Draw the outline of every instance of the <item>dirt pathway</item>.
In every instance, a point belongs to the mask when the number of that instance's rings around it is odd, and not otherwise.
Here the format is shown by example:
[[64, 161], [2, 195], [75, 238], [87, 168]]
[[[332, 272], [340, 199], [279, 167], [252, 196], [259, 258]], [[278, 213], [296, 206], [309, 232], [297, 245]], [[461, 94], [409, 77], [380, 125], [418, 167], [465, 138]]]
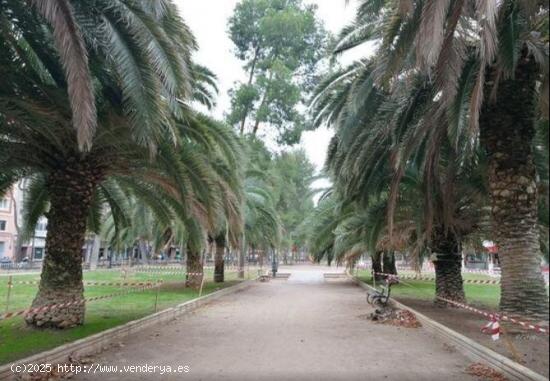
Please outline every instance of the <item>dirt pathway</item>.
[[[275, 380], [279, 381], [338, 380], [447, 380], [472, 380], [464, 371], [469, 364], [468, 360], [423, 329], [407, 329], [374, 324], [363, 317], [372, 311], [366, 304], [364, 292], [347, 281], [341, 280], [324, 281], [323, 272], [334, 272], [334, 269], [301, 266], [280, 270], [294, 274], [287, 280], [274, 280], [268, 283], [262, 283], [213, 303], [167, 325], [138, 333], [118, 347], [108, 350], [94, 360], [95, 364], [118, 366], [116, 372], [91, 375], [78, 375], [77, 380], [225, 380], [230, 381]], [[189, 373], [163, 375], [160, 367], [150, 372], [125, 373], [124, 365], [152, 366], [189, 367]]]

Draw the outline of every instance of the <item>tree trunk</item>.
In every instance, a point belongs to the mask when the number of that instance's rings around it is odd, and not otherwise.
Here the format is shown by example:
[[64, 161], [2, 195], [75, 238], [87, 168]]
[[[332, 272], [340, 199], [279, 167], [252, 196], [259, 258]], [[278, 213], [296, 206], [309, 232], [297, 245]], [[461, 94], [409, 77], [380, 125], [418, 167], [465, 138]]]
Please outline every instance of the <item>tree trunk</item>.
[[[258, 45], [255, 50], [255, 52], [254, 57], [252, 61], [249, 75], [248, 86], [252, 85], [253, 80], [256, 66], [261, 47]], [[247, 119], [251, 109], [250, 105], [247, 105], [246, 109], [243, 116], [242, 117], [240, 125], [240, 135], [243, 136], [244, 134], [246, 122]]]
[[271, 88], [271, 83], [273, 79], [274, 74], [271, 70], [268, 79], [268, 84], [265, 90], [259, 107], [258, 108], [255, 122], [252, 134], [254, 136], [256, 136], [261, 122], [260, 117], [260, 113], [262, 108], [267, 105], [268, 101], [269, 92]]
[[86, 222], [95, 185], [99, 180], [99, 176], [86, 169], [86, 165], [82, 163], [76, 163], [73, 168], [60, 170], [49, 175], [48, 188], [50, 196], [50, 209], [47, 214], [48, 220], [48, 230], [46, 240], [46, 254], [44, 258], [39, 290], [32, 304], [33, 308], [57, 304], [71, 303], [70, 306], [25, 314], [25, 319], [28, 324], [38, 327], [67, 328], [83, 324], [85, 311], [82, 276], [82, 247], [85, 240]]
[[[486, 101], [480, 117], [481, 142], [488, 156], [488, 176], [490, 192], [494, 238], [499, 248], [499, 256], [502, 270], [500, 307], [502, 311], [538, 319], [547, 319], [549, 304], [541, 269], [541, 256], [537, 218], [537, 193], [536, 172], [533, 155], [533, 140], [535, 133], [537, 64], [524, 48], [514, 78], [502, 80], [498, 86], [496, 102]], [[488, 100], [490, 89], [486, 89]]]
[[436, 304], [444, 306], [449, 304], [438, 298], [448, 299], [459, 302], [465, 302], [465, 297], [462, 274], [462, 267], [461, 244], [456, 234], [442, 227], [434, 228], [431, 251], [434, 257], [436, 297], [435, 302]]
[[397, 275], [397, 270], [395, 260], [395, 252], [393, 251], [385, 251], [383, 254], [382, 272], [386, 274], [390, 274]]
[[97, 234], [95, 234], [94, 237], [91, 254], [90, 257], [90, 268], [91, 272], [96, 270], [98, 265], [99, 255], [101, 243], [101, 237]]
[[146, 263], [149, 263], [148, 246], [147, 242], [144, 238], [140, 238], [138, 242], [139, 258], [142, 262], [144, 259], [148, 262]]
[[194, 250], [188, 246], [186, 252], [187, 256], [186, 265], [186, 287], [190, 287], [195, 289], [199, 289], [202, 282], [203, 274], [203, 269], [200, 252], [198, 250]]
[[216, 248], [215, 253], [215, 257], [214, 264], [215, 262], [214, 277], [214, 283], [220, 283], [224, 282], [224, 259], [226, 243], [226, 239], [225, 234], [221, 234], [216, 237], [215, 242]]
[[183, 262], [186, 261], [186, 252], [185, 247], [182, 243], [180, 246], [180, 256], [179, 261]]
[[264, 263], [264, 253], [265, 252], [261, 251], [258, 256], [259, 266], [262, 270], [263, 269]]
[[381, 281], [385, 278], [379, 273], [382, 273], [382, 254], [384, 254], [380, 251], [376, 251], [372, 256], [372, 267], [374, 278], [377, 281]]
[[238, 271], [238, 275], [239, 279], [244, 279], [245, 277], [245, 263], [246, 247], [245, 234], [242, 234], [241, 249], [240, 247], [239, 254], [238, 267], [239, 267]]

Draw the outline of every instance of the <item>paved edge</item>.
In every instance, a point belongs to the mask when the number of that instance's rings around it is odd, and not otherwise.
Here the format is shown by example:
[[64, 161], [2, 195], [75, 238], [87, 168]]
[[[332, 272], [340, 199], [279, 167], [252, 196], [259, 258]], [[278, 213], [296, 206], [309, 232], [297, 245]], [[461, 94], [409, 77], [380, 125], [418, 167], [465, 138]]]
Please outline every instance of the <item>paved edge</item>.
[[[508, 377], [512, 380], [525, 381], [525, 380], [536, 381], [549, 381], [547, 378], [520, 364], [498, 353], [459, 333], [437, 322], [415, 310], [399, 302], [392, 298], [389, 302], [394, 306], [401, 309], [406, 309], [414, 313], [419, 321], [428, 329], [440, 337], [455, 344], [460, 352], [473, 361], [482, 361], [487, 363]], [[366, 290], [374, 290], [371, 286], [351, 275], [347, 275], [359, 286]]]
[[0, 380], [15, 380], [24, 374], [14, 374], [10, 368], [12, 364], [60, 364], [67, 363], [70, 357], [75, 357], [96, 354], [101, 352], [114, 343], [135, 333], [143, 330], [156, 324], [172, 320], [179, 316], [183, 315], [222, 297], [236, 292], [252, 286], [255, 282], [254, 280], [248, 280], [201, 297], [186, 302], [159, 312], [98, 333], [35, 355], [25, 358], [0, 366]]

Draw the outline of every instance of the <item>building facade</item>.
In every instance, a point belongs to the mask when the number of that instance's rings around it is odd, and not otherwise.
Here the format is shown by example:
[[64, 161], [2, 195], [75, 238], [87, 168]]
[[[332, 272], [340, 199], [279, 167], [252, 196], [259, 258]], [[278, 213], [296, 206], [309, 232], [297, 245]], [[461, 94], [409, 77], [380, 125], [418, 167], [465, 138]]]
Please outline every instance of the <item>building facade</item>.
[[15, 256], [17, 241], [17, 230], [15, 222], [16, 218], [15, 219], [16, 208], [14, 204], [14, 197], [13, 190], [9, 190], [6, 195], [0, 198], [0, 260], [11, 259], [12, 261]]
[[47, 230], [47, 220], [44, 216], [40, 218], [33, 234], [28, 241], [19, 242], [19, 232], [23, 224], [24, 201], [26, 189], [26, 181], [22, 180], [13, 186], [0, 200], [0, 260], [18, 262], [25, 259], [29, 261], [41, 261], [45, 254], [45, 241]]

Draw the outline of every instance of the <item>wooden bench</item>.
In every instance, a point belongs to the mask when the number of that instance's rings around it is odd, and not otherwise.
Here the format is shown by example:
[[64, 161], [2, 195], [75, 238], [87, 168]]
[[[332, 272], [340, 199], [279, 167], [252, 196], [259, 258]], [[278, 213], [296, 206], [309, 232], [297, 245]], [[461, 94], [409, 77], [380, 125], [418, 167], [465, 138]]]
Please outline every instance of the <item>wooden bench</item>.
[[261, 282], [268, 282], [271, 278], [268, 271], [263, 272], [260, 270], [258, 270], [258, 277], [257, 279]]

